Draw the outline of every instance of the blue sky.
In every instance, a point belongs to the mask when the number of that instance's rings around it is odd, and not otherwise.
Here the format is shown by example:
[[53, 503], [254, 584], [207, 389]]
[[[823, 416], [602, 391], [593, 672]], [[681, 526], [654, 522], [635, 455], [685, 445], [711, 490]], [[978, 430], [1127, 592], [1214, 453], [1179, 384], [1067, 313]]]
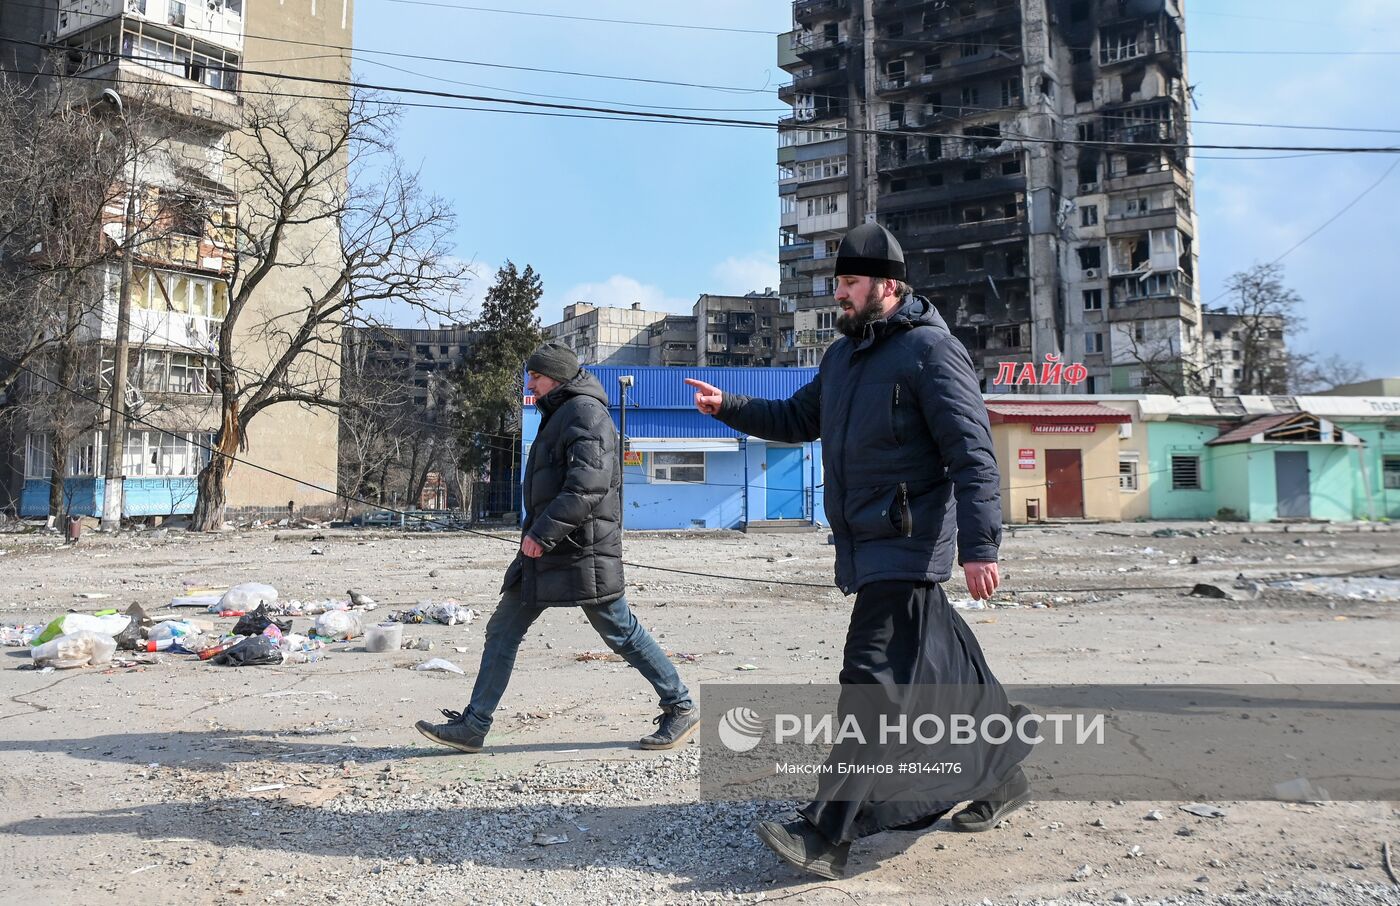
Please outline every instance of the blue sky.
[[[443, 110], [406, 109], [399, 151], [459, 213], [458, 250], [482, 275], [471, 291], [478, 300], [497, 265], [509, 258], [540, 271], [546, 288], [541, 313], [547, 322], [574, 300], [686, 311], [701, 292], [731, 293], [777, 285], [776, 135], [765, 131], [576, 120]], [[356, 48], [734, 87], [732, 91], [641, 84], [358, 54], [355, 74], [364, 81], [483, 94], [522, 92], [578, 98], [581, 102], [719, 109], [701, 115], [773, 120], [781, 113], [775, 88], [788, 78], [775, 64], [776, 34], [790, 27], [790, 3], [719, 0], [686, 5], [594, 0], [585, 6], [539, 0], [515, 9], [765, 30], [769, 35], [650, 28], [544, 19], [375, 0], [359, 0], [355, 24]], [[1397, 159], [1394, 155], [1328, 155], [1278, 159], [1211, 160], [1207, 156], [1274, 157], [1269, 152], [1202, 151], [1196, 165], [1203, 301], [1217, 298], [1229, 273], [1278, 257], [1363, 192]], [[1400, 168], [1330, 227], [1284, 258], [1288, 282], [1304, 297], [1306, 324], [1296, 346], [1357, 361], [1370, 376], [1400, 375], [1400, 294], [1395, 265], [1400, 257], [1400, 175]], [[1296, 56], [1193, 53], [1189, 64], [1200, 120], [1400, 129], [1400, 56]], [[1196, 0], [1188, 5], [1188, 43], [1193, 50], [1400, 50], [1400, 4], [1390, 0], [1339, 0], [1325, 5], [1277, 0]], [[1287, 145], [1400, 145], [1400, 135], [1197, 124], [1196, 143]]]

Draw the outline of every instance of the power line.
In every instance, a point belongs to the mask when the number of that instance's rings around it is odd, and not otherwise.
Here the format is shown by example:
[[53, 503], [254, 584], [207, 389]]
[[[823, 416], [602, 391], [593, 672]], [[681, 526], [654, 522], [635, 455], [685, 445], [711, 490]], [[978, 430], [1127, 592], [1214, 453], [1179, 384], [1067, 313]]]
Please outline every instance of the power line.
[[[502, 98], [310, 76], [303, 76], [211, 64], [208, 68], [279, 80], [419, 96], [521, 106], [530, 110], [497, 110], [493, 112], [523, 113], [541, 110], [574, 114], [584, 113], [607, 119], [630, 117], [644, 120], [719, 127], [776, 130], [797, 128], [796, 124], [774, 123], [731, 118], [711, 117]], [[1000, 138], [1032, 144], [1046, 144], [1088, 147], [1104, 150], [1137, 151], [1166, 149], [1186, 151], [1195, 150], [1224, 150], [1323, 153], [1400, 153], [1400, 146], [1309, 146], [1198, 144], [1158, 142], [1118, 142], [1070, 139], [1043, 138], [1004, 132]], [[891, 137], [908, 137], [910, 133], [846, 126], [827, 126], [826, 128], [846, 133]], [[169, 63], [159, 58], [93, 51], [95, 55], [145, 62]], [[921, 132], [919, 136], [966, 140], [966, 135], [955, 133]], [[56, 78], [106, 80], [99, 76], [49, 74]], [[285, 98], [306, 99], [304, 94], [282, 93]], [[31, 42], [17, 42], [40, 47], [55, 47]]]
[[[1321, 233], [1330, 225], [1339, 219], [1377, 188], [1400, 166], [1400, 159], [1397, 159], [1385, 170], [1377, 180], [1365, 189], [1334, 215], [1289, 248], [1270, 263], [1277, 264], [1293, 252]], [[1228, 295], [1233, 291], [1227, 288], [1207, 303], [1203, 308], [1214, 304]]]
[[538, 12], [462, 5], [430, 0], [388, 0], [390, 2], [408, 5], [431, 7], [471, 12], [481, 12], [530, 17], [659, 28], [763, 35], [767, 37], [774, 37], [776, 33], [767, 30], [697, 25], [690, 24], [589, 17]]

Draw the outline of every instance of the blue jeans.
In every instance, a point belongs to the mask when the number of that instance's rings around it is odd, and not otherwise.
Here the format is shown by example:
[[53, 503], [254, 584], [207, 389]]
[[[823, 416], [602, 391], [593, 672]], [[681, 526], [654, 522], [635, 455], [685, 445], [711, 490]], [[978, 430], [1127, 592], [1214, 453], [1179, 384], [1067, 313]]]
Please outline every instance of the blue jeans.
[[[484, 734], [490, 730], [494, 715], [512, 674], [519, 646], [529, 628], [547, 608], [526, 605], [522, 602], [518, 585], [505, 590], [485, 629], [485, 639], [481, 662], [465, 717], [470, 729]], [[641, 673], [654, 687], [663, 708], [691, 704], [691, 696], [675, 668], [656, 641], [638, 621], [628, 606], [625, 596], [610, 604], [580, 608], [608, 647]]]

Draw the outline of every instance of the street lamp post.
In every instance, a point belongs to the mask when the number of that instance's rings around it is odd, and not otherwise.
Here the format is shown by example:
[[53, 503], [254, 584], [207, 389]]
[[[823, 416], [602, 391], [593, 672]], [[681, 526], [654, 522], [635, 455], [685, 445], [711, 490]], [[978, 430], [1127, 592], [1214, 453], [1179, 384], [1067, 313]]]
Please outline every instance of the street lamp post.
[[135, 245], [137, 182], [136, 146], [121, 96], [110, 88], [103, 92], [103, 99], [115, 106], [130, 144], [130, 172], [128, 177], [123, 232], [120, 281], [113, 372], [109, 408], [108, 433], [104, 471], [104, 491], [100, 529], [104, 532], [115, 532], [120, 529], [124, 498], [123, 458], [127, 418], [126, 390], [130, 333], [130, 307]]
[[628, 390], [634, 385], [634, 377], [630, 375], [618, 377], [620, 407], [618, 453], [619, 473], [619, 529], [622, 530], [625, 523], [625, 471], [627, 444], [626, 422], [627, 416], [627, 400]]

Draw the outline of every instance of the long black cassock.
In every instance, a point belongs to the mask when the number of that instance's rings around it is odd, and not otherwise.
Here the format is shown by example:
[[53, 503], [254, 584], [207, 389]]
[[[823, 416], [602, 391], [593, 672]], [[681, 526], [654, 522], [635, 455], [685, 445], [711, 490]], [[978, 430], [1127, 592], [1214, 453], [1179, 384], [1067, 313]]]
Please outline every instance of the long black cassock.
[[[837, 743], [827, 761], [830, 766], [888, 767], [893, 773], [835, 771], [821, 775], [817, 796], [800, 813], [832, 842], [847, 842], [892, 828], [937, 819], [961, 802], [985, 797], [1012, 776], [1032, 748], [1019, 734], [998, 745], [952, 742], [952, 715], [965, 714], [980, 731], [988, 715], [1004, 715], [1005, 726], [1015, 730], [1024, 712], [1011, 707], [968, 625], [936, 584], [890, 581], [868, 584], [858, 593], [845, 645], [838, 716], [856, 715], [864, 740]], [[920, 742], [912, 727], [924, 715], [936, 716], [944, 729], [941, 741], [930, 745]], [[900, 772], [901, 766], [946, 766], [957, 764], [957, 773]], [[903, 740], [892, 734], [888, 745], [880, 742], [881, 721], [906, 728]]]

